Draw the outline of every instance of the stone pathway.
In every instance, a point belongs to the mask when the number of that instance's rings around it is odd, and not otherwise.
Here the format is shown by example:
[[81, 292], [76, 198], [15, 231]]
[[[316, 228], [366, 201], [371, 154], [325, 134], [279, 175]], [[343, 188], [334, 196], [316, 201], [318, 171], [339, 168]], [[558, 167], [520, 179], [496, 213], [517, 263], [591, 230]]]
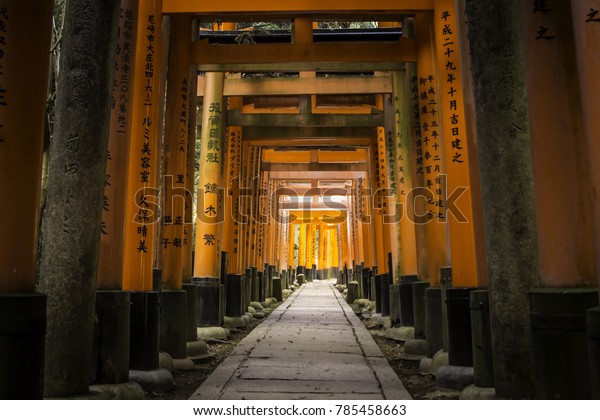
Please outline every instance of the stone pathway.
[[273, 400], [323, 400], [327, 399], [344, 400], [354, 399], [363, 400], [399, 400], [411, 398], [364, 326], [331, 283], [316, 281], [304, 285], [294, 293], [244, 339], [189, 399], [258, 400], [262, 399]]

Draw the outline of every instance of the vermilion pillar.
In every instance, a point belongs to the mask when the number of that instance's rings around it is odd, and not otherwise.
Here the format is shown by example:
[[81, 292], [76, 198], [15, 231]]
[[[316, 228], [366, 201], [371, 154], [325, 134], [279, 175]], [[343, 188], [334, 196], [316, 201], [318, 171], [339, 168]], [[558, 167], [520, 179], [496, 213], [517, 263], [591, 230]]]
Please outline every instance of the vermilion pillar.
[[133, 77], [132, 122], [127, 191], [124, 264], [123, 271], [123, 288], [127, 290], [152, 291], [153, 269], [156, 246], [156, 228], [160, 218], [160, 211], [157, 179], [159, 160], [159, 137], [160, 96], [161, 30], [162, 18], [160, 1], [139, 1], [134, 73]]
[[[600, 66], [600, 12], [600, 0], [577, 0], [571, 2], [573, 26], [575, 41], [575, 49], [577, 60], [577, 70], [579, 78], [582, 109], [582, 121], [586, 147], [585, 151], [590, 168], [596, 168], [600, 159], [600, 124], [600, 109], [597, 105], [600, 101], [600, 74], [597, 70]], [[600, 196], [593, 194], [592, 196], [595, 249], [596, 273], [597, 283], [600, 289], [600, 272], [598, 268], [600, 263]], [[589, 173], [592, 191], [600, 191], [600, 172], [592, 169]]]
[[400, 206], [399, 237], [398, 260], [399, 275], [417, 274], [417, 250], [414, 215], [415, 211], [415, 204], [411, 194], [413, 187], [413, 155], [410, 148], [409, 127], [410, 123], [409, 106], [409, 97], [407, 90], [409, 86], [406, 82], [406, 71], [393, 71], [392, 76], [393, 95], [392, 102], [394, 121], [394, 128], [392, 140], [395, 151], [395, 169], [396, 177], [394, 187], [397, 201]]
[[1, 0], [0, 5], [0, 23], [3, 29], [0, 46], [0, 196], [4, 197], [0, 208], [0, 249], [0, 355], [0, 399], [38, 399], [43, 397], [44, 340], [46, 325], [46, 296], [35, 293], [39, 219], [40, 213], [40, 188], [48, 74], [52, 9], [53, 1], [23, 2], [14, 0]]
[[210, 72], [205, 74], [205, 91], [202, 118], [199, 183], [198, 194], [198, 216], [196, 224], [196, 231], [194, 275], [198, 277], [219, 277], [218, 255], [221, 248], [221, 238], [219, 232], [220, 223], [223, 216], [223, 201], [221, 197], [223, 189], [222, 167], [223, 161], [223, 128], [224, 108], [223, 93], [224, 73]]
[[169, 46], [169, 60], [167, 84], [165, 146], [163, 163], [164, 167], [163, 203], [162, 226], [160, 246], [162, 257], [163, 289], [172, 290], [181, 290], [183, 279], [183, 250], [186, 200], [190, 193], [186, 191], [186, 174], [188, 154], [188, 134], [190, 69], [189, 50], [191, 39], [191, 19], [185, 16], [173, 16], [171, 20], [171, 30]]
[[[461, 51], [458, 22], [458, 16], [454, 0], [435, 0], [434, 24], [437, 58], [437, 71], [439, 86], [438, 122], [440, 126], [439, 137], [431, 137], [434, 149], [437, 146], [444, 151], [443, 156], [446, 179], [446, 197], [441, 196], [436, 199], [438, 217], [444, 214], [443, 220], [448, 223], [452, 271], [452, 287], [474, 287], [478, 286], [477, 263], [475, 245], [475, 231], [472, 207], [472, 198], [469, 145], [466, 128], [466, 115], [463, 94]], [[437, 147], [433, 154], [437, 155]]]
[[45, 92], [47, 88], [50, 29], [52, 2], [42, 1], [31, 5], [16, 1], [3, 0], [0, 4], [0, 20], [3, 29], [0, 47], [0, 193], [6, 200], [0, 208], [3, 222], [0, 227], [0, 293], [26, 293], [34, 291], [36, 279], [36, 264], [40, 199], [40, 188], [45, 112]]
[[112, 99], [111, 121], [107, 157], [104, 196], [103, 215], [97, 285], [97, 289], [112, 290], [122, 290], [124, 251], [124, 230], [126, 223], [125, 216], [127, 197], [127, 189], [120, 183], [127, 178], [129, 163], [132, 108], [133, 89], [132, 82], [135, 56], [138, 0], [122, 1], [121, 7], [117, 45], [115, 57], [115, 69]]
[[[240, 217], [240, 173], [241, 159], [242, 127], [227, 127], [226, 138], [226, 144], [227, 154], [225, 168], [226, 201], [225, 212], [225, 221], [223, 229], [224, 243], [224, 250], [228, 252], [228, 273], [239, 273], [241, 269], [240, 264], [239, 245], [240, 231], [239, 219]], [[229, 108], [235, 107], [233, 99], [238, 98], [229, 98]]]
[[303, 223], [299, 225], [299, 230], [298, 253], [298, 267], [306, 267], [306, 257], [307, 239], [306, 241], [307, 235], [307, 224]]
[[[420, 127], [416, 130], [417, 140], [417, 157], [422, 148], [422, 170], [424, 178], [424, 196], [418, 198], [427, 200], [424, 215], [415, 214], [415, 223], [426, 223], [427, 227], [429, 274], [429, 281], [431, 285], [440, 285], [440, 268], [449, 264], [449, 257], [447, 247], [447, 228], [445, 212], [444, 178], [444, 166], [442, 150], [441, 123], [439, 108], [438, 79], [435, 64], [435, 51], [433, 47], [433, 16], [429, 13], [422, 13], [415, 16], [415, 26], [418, 52], [417, 61], [417, 79], [419, 99]], [[421, 161], [417, 161], [417, 170], [421, 169]]]
[[[577, 79], [573, 77], [577, 67], [573, 38], [573, 26], [568, 3], [552, 1], [537, 13], [531, 5], [522, 6], [525, 58], [530, 116], [539, 246], [541, 269], [541, 285], [549, 287], [575, 287], [595, 284], [595, 269], [591, 223], [591, 212], [585, 142], [581, 116]], [[585, 19], [580, 15], [577, 26], [586, 25]], [[561, 104], [558, 111], [555, 104]], [[561, 196], [557, 201], [557, 191]], [[555, 118], [548, 118], [555, 113]]]

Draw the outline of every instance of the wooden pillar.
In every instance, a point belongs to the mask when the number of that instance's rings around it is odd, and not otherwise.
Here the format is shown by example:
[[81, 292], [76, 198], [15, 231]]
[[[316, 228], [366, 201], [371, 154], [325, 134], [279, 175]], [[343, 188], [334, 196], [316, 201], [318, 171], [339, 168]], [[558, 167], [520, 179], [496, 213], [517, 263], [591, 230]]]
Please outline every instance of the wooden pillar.
[[166, 123], [163, 166], [164, 170], [162, 225], [160, 247], [162, 254], [162, 289], [171, 290], [178, 290], [182, 288], [183, 278], [183, 249], [185, 214], [185, 203], [187, 198], [186, 183], [186, 170], [188, 155], [188, 135], [190, 64], [189, 51], [192, 34], [192, 23], [188, 16], [171, 16], [171, 30], [169, 44], [169, 58], [167, 82], [166, 113]]
[[[575, 49], [577, 60], [577, 70], [579, 78], [582, 109], [582, 122], [585, 139], [587, 161], [590, 168], [597, 168], [600, 161], [600, 126], [598, 122], [600, 118], [600, 75], [598, 71], [600, 67], [600, 16], [600, 0], [583, 0], [571, 1], [572, 16], [575, 41]], [[598, 288], [600, 289], [600, 197], [593, 193], [592, 197], [595, 250], [596, 274]], [[592, 191], [600, 191], [600, 172], [592, 169], [589, 174]]]
[[138, 22], [133, 83], [132, 122], [128, 176], [127, 183], [127, 196], [125, 236], [125, 247], [123, 273], [123, 290], [152, 291], [153, 269], [156, 247], [156, 230], [160, 217], [158, 186], [157, 182], [159, 161], [159, 135], [161, 59], [161, 2], [139, 1]]
[[198, 216], [196, 224], [196, 232], [194, 276], [199, 277], [220, 277], [219, 256], [221, 245], [219, 230], [223, 215], [223, 202], [222, 198], [223, 184], [222, 174], [223, 156], [223, 120], [224, 106], [223, 93], [224, 73], [210, 72], [205, 74], [205, 92], [203, 105], [201, 139], [199, 184], [198, 193]]
[[112, 105], [106, 168], [103, 213], [97, 284], [97, 288], [101, 290], [121, 290], [123, 281], [124, 241], [125, 216], [127, 195], [127, 189], [121, 184], [122, 180], [127, 179], [129, 160], [132, 110], [133, 94], [132, 83], [136, 43], [135, 38], [137, 22], [138, 0], [129, 0], [121, 2], [121, 9], [115, 61], [114, 83], [112, 93]]
[[346, 267], [351, 268], [352, 262], [350, 256], [349, 231], [348, 227], [349, 225], [348, 212], [346, 212], [346, 216], [343, 222], [339, 226], [339, 239], [340, 245], [341, 263], [340, 265], [342, 269], [346, 266]]
[[[191, 200], [185, 200], [184, 238], [183, 241], [183, 253], [182, 274], [184, 283], [190, 283], [193, 272], [193, 247], [194, 249], [193, 232], [194, 219], [193, 212], [193, 202], [195, 188], [196, 162], [197, 119], [198, 99], [197, 93], [198, 89], [198, 79], [196, 66], [192, 65], [190, 72], [190, 85], [188, 119], [188, 142], [186, 168], [186, 192]], [[198, 21], [194, 20], [192, 26], [192, 40], [196, 40], [198, 36]]]
[[262, 153], [258, 153], [257, 167], [259, 168], [259, 175], [260, 183], [257, 197], [258, 197], [256, 209], [257, 227], [257, 240], [256, 244], [257, 250], [257, 264], [260, 268], [265, 264], [272, 263], [267, 260], [266, 247], [266, 238], [269, 233], [268, 216], [270, 200], [268, 196], [269, 186], [269, 176], [267, 172], [261, 170], [260, 168], [262, 160]]
[[[223, 249], [228, 252], [228, 273], [235, 274], [241, 272], [240, 259], [239, 253], [240, 249], [240, 173], [241, 159], [242, 127], [227, 127], [226, 141], [227, 155], [227, 160], [225, 178], [226, 191], [225, 220], [223, 228], [223, 234], [224, 240]], [[233, 100], [239, 98], [229, 98], [229, 108], [234, 109]]]
[[317, 262], [318, 270], [323, 271], [326, 267], [326, 263], [325, 240], [325, 231], [323, 223], [318, 223], [317, 227], [318, 237], [317, 258]]
[[[386, 244], [389, 249], [389, 234], [385, 236], [383, 224], [383, 216], [385, 211], [383, 194], [386, 194], [380, 189], [386, 184], [385, 175], [380, 171], [385, 170], [385, 161], [382, 165], [379, 161], [381, 151], [385, 156], [385, 138], [382, 127], [378, 127], [377, 134], [377, 147], [372, 147], [369, 159], [371, 172], [369, 178], [371, 195], [368, 203], [372, 217], [373, 241], [374, 239], [375, 257], [374, 264], [378, 265], [380, 272], [385, 272], [387, 259]], [[387, 236], [387, 240], [383, 237]]]
[[0, 48], [0, 195], [3, 199], [0, 211], [0, 291], [0, 399], [43, 399], [44, 367], [44, 349], [46, 322], [46, 296], [35, 292], [36, 282], [36, 261], [38, 253], [38, 232], [40, 212], [40, 187], [46, 111], [46, 98], [51, 38], [52, 1], [25, 2], [16, 0], [1, 0], [0, 5], [0, 24], [2, 28]]
[[373, 210], [380, 221], [381, 227], [381, 236], [379, 242], [381, 242], [381, 248], [378, 252], [378, 265], [382, 268], [382, 272], [387, 272], [387, 256], [392, 247], [391, 228], [391, 224], [388, 219], [390, 212], [390, 206], [395, 200], [390, 201], [391, 190], [389, 177], [392, 169], [391, 163], [388, 159], [385, 129], [384, 127], [377, 127], [377, 148], [375, 152], [376, 159], [375, 163], [376, 167], [376, 185], [374, 199], [375, 206], [380, 208]]
[[298, 253], [298, 266], [305, 267], [306, 265], [306, 259], [307, 239], [306, 241], [307, 235], [307, 226], [304, 222], [299, 225], [299, 230]]
[[356, 186], [356, 181], [353, 181], [353, 193], [350, 197], [352, 204], [354, 232], [355, 256], [357, 264], [361, 264], [364, 260], [364, 248], [361, 222], [360, 219], [360, 208], [358, 202], [358, 198]]
[[250, 192], [247, 198], [247, 208], [250, 220], [249, 230], [247, 234], [248, 240], [248, 260], [250, 266], [256, 266], [260, 268], [257, 259], [257, 242], [259, 225], [258, 224], [258, 217], [260, 182], [259, 173], [260, 175], [260, 159], [261, 151], [259, 147], [254, 146], [250, 148], [249, 154], [250, 161], [247, 179], [249, 183], [247, 189]]
[[[295, 225], [288, 223], [287, 226], [287, 269], [290, 270], [294, 268], [294, 241]], [[290, 219], [289, 212], [286, 211], [286, 218]]]
[[[335, 226], [330, 226], [328, 229], [328, 243], [329, 251], [328, 255], [329, 259], [328, 266], [329, 268], [333, 268], [338, 267], [338, 248], [337, 231]], [[331, 271], [330, 276], [331, 278]]]
[[268, 210], [267, 212], [265, 221], [268, 234], [268, 241], [266, 242], [267, 258], [270, 264], [276, 266], [277, 260], [276, 254], [278, 234], [278, 224], [276, 221], [275, 215], [276, 207], [273, 200], [275, 188], [275, 181], [269, 177], [266, 201]]
[[[550, 1], [539, 11], [530, 4], [520, 7], [523, 18], [523, 42], [525, 59], [533, 161], [538, 240], [541, 269], [540, 287], [566, 287], [589, 286], [596, 284], [593, 239], [591, 225], [591, 211], [585, 141], [582, 126], [578, 79], [572, 75], [578, 70], [573, 37], [573, 25], [568, 2]], [[585, 25], [581, 17], [578, 25]]]
[[243, 142], [242, 147], [241, 183], [240, 198], [240, 267], [246, 268], [251, 266], [250, 259], [250, 228], [251, 224], [250, 205], [251, 192], [250, 179], [251, 166], [250, 151], [250, 147], [247, 143]]
[[409, 133], [410, 120], [409, 111], [409, 96], [407, 92], [409, 86], [406, 82], [406, 71], [393, 71], [392, 76], [393, 99], [392, 99], [394, 120], [392, 145], [395, 151], [395, 168], [396, 178], [394, 187], [396, 195], [396, 199], [400, 205], [402, 210], [399, 226], [400, 240], [398, 264], [396, 271], [398, 275], [408, 275], [418, 273], [417, 264], [417, 247], [414, 218], [407, 215], [414, 215], [415, 211], [414, 200], [409, 199], [413, 186], [413, 153], [411, 153]]
[[376, 263], [376, 250], [373, 244], [373, 240], [374, 220], [372, 208], [372, 190], [366, 186], [369, 186], [368, 180], [364, 180], [361, 178], [357, 181], [358, 198], [360, 209], [360, 218], [362, 230], [363, 255], [366, 268], [367, 267], [373, 267]]
[[[443, 155], [446, 178], [446, 193], [436, 199], [437, 216], [448, 223], [452, 271], [452, 287], [476, 287], [478, 284], [474, 221], [473, 220], [469, 146], [466, 128], [466, 115], [463, 97], [462, 69], [458, 21], [458, 16], [454, 0], [435, 0], [435, 13], [434, 26], [437, 56], [437, 70], [439, 86], [439, 120], [441, 137], [432, 139], [434, 147], [437, 143], [444, 151]], [[441, 218], [441, 213], [446, 216]]]
[[311, 221], [307, 226], [307, 259], [306, 263], [308, 268], [312, 268], [312, 265], [315, 264], [316, 250], [316, 225], [312, 219]]
[[0, 225], [0, 293], [29, 293], [35, 291], [40, 198], [40, 187], [44, 133], [45, 103], [48, 78], [48, 68], [52, 5], [52, 1], [43, 1], [35, 3], [3, 0], [0, 4], [0, 21], [4, 29], [0, 47], [0, 194], [5, 200], [0, 208], [0, 214], [3, 221]]
[[506, 0], [500, 8], [494, 0], [466, 0], [466, 7], [474, 91], [483, 211], [489, 294], [496, 395], [501, 398], [532, 398], [534, 389], [529, 294], [532, 286], [540, 276], [536, 231], [536, 218], [524, 64], [521, 31], [521, 1]]
[[[433, 44], [433, 15], [429, 13], [416, 14], [415, 25], [418, 53], [417, 71], [419, 95], [420, 125], [416, 132], [417, 138], [417, 149], [421, 145], [423, 156], [422, 167], [424, 178], [424, 190], [417, 199], [426, 199], [425, 214], [414, 214], [415, 223], [427, 223], [428, 259], [429, 264], [428, 271], [429, 278], [424, 280], [429, 281], [432, 286], [440, 284], [440, 268], [449, 264], [449, 257], [447, 247], [447, 227], [445, 213], [440, 206], [445, 202], [444, 190], [444, 164], [442, 155], [441, 122], [439, 108], [438, 83], [435, 66], [435, 52]], [[417, 170], [422, 165], [417, 164]]]
[[418, 278], [423, 281], [429, 281], [430, 277], [429, 272], [429, 256], [428, 233], [427, 224], [421, 222], [417, 224], [417, 215], [425, 215], [427, 200], [425, 196], [419, 196], [418, 191], [424, 191], [425, 186], [424, 167], [424, 153], [421, 132], [419, 94], [419, 86], [416, 65], [415, 63], [406, 63], [406, 80], [405, 85], [407, 90], [410, 91], [410, 136], [409, 153], [411, 157], [413, 182], [413, 187], [407, 194], [405, 212], [404, 216], [408, 223], [412, 223], [415, 233], [415, 246]]
[[348, 220], [347, 218], [348, 232], [348, 267], [354, 269], [353, 262], [358, 262], [357, 247], [357, 242], [355, 226], [355, 222], [354, 207], [352, 199], [352, 195], [347, 195], [347, 212]]

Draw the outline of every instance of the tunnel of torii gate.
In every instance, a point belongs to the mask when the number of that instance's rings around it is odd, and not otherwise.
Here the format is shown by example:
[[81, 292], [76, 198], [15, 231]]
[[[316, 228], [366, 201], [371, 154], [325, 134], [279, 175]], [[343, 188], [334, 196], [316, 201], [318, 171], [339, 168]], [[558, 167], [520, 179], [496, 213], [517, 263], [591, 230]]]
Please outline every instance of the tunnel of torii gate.
[[[491, 0], [374, 0], [232, 1], [155, 0], [67, 1], [50, 150], [44, 146], [49, 132], [45, 112], [53, 1], [0, 0], [0, 351], [0, 399], [62, 397], [86, 394], [93, 384], [129, 382], [131, 373], [157, 371], [160, 350], [175, 359], [193, 358], [203, 351], [197, 328], [222, 326], [225, 319], [244, 316], [251, 302], [285, 298], [294, 285], [334, 278], [349, 303], [368, 298], [393, 326], [408, 331], [408, 339], [432, 365], [446, 364], [451, 368], [473, 367], [474, 386], [493, 389], [499, 398], [600, 398], [600, 309], [598, 299], [600, 248], [600, 205], [598, 201], [600, 152], [600, 0], [503, 2], [501, 9]], [[324, 21], [373, 21], [374, 29], [323, 29]], [[246, 22], [290, 22], [291, 29], [263, 33]], [[217, 22], [208, 30], [198, 22]]]

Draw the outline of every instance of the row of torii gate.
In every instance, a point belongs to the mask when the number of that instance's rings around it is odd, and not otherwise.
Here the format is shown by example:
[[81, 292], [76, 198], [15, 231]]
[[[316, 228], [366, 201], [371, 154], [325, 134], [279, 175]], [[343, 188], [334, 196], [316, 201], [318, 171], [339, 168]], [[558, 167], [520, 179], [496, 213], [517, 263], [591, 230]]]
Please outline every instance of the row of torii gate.
[[[366, 11], [361, 1], [244, 2], [131, 0], [67, 2], [55, 125], [50, 148], [38, 278], [37, 271], [39, 208], [52, 2], [0, 1], [0, 195], [6, 198], [0, 209], [0, 335], [1, 397], [8, 398], [77, 395], [89, 389], [95, 306], [128, 307], [144, 316], [162, 306], [154, 330], [178, 331], [176, 312], [187, 300], [184, 283], [246, 273], [248, 267], [274, 266], [276, 272], [307, 272], [321, 278], [340, 275], [343, 281], [362, 280], [363, 269], [391, 273], [394, 284], [415, 275], [433, 290], [489, 290], [489, 320], [477, 334], [488, 339], [496, 394], [501, 397], [598, 397], [599, 372], [598, 329], [597, 263], [600, 259], [600, 209], [595, 192], [600, 183], [595, 165], [600, 159], [597, 101], [600, 96], [598, 77], [599, 0], [507, 2], [500, 7], [491, 1], [449, 0], [371, 0]], [[217, 32], [200, 36], [192, 18], [206, 21], [292, 20], [291, 43], [235, 44], [208, 42]], [[398, 37], [394, 40], [319, 42], [318, 20], [372, 19]], [[152, 365], [158, 353], [148, 354], [146, 327], [131, 323], [131, 343], [123, 331], [107, 333], [138, 349]], [[293, 78], [247, 78], [240, 73], [291, 72]], [[186, 334], [173, 333], [159, 345], [180, 348]], [[468, 324], [449, 329], [450, 340], [465, 340]], [[555, 357], [560, 357], [567, 368], [557, 373]], [[192, 202], [197, 201], [197, 218], [193, 223]], [[197, 125], [201, 147], [194, 149]], [[219, 29], [236, 29], [226, 22]]]

